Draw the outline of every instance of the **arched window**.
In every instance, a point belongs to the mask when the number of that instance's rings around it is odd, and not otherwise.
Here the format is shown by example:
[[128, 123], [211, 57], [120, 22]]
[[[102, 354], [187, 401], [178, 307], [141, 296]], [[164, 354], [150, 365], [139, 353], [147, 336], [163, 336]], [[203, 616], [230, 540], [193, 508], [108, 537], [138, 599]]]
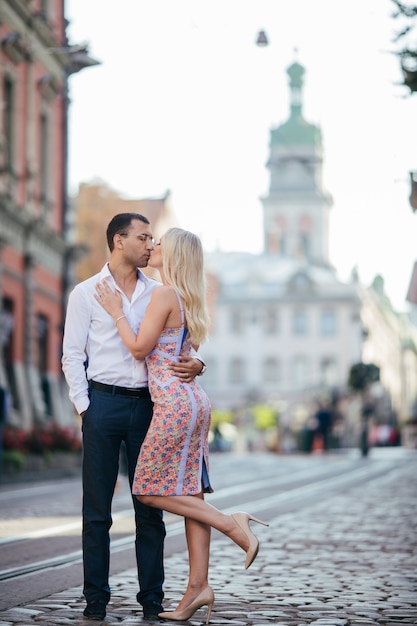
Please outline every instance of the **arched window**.
[[320, 320], [320, 334], [323, 336], [334, 336], [337, 330], [336, 319], [336, 312], [332, 309], [326, 309], [322, 310]]
[[296, 309], [293, 314], [293, 334], [298, 335], [306, 335], [308, 331], [308, 322], [307, 313], [305, 309]]

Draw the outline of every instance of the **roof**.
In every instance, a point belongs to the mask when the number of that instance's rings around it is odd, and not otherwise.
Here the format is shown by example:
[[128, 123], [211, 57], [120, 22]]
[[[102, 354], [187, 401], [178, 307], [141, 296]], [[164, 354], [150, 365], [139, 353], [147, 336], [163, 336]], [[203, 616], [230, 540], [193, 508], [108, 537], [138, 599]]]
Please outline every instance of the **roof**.
[[357, 286], [351, 283], [347, 284], [340, 281], [335, 271], [331, 266], [309, 263], [304, 259], [296, 259], [278, 255], [264, 253], [259, 255], [243, 252], [218, 252], [206, 253], [206, 267], [208, 272], [216, 276], [220, 293], [228, 298], [235, 299], [277, 299], [297, 297], [309, 298], [326, 297], [332, 298], [351, 297], [356, 296]]

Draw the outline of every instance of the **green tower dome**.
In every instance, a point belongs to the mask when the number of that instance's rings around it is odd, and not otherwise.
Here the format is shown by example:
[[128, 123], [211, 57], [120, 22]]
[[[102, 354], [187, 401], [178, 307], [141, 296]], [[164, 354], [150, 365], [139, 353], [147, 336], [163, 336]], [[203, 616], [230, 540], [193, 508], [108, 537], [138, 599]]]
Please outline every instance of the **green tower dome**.
[[303, 78], [305, 73], [305, 69], [299, 62], [295, 62], [286, 70], [289, 77], [290, 93], [291, 97], [290, 116], [286, 122], [275, 129], [271, 130], [271, 146], [280, 144], [287, 146], [291, 144], [316, 146], [321, 145], [321, 132], [320, 128], [307, 122], [304, 118], [302, 112], [302, 96]]

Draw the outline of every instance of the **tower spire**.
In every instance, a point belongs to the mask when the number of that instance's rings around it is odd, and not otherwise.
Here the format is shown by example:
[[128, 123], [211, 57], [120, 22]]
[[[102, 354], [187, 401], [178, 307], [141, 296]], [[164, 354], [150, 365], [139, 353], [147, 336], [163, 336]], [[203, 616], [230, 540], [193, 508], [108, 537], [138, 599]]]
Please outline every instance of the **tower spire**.
[[302, 117], [302, 91], [304, 80], [305, 68], [296, 60], [287, 70], [287, 72], [289, 79], [291, 101], [291, 118], [297, 118]]
[[270, 154], [267, 166], [270, 171], [270, 186], [268, 196], [262, 199], [264, 210], [264, 236], [265, 250], [270, 253], [276, 253], [297, 259], [301, 257], [313, 263], [324, 265], [329, 264], [328, 245], [328, 217], [332, 199], [323, 189], [322, 176], [322, 140], [320, 128], [304, 119], [302, 109], [302, 90], [304, 82], [305, 69], [296, 59], [287, 69], [290, 93], [290, 114], [286, 122], [271, 130], [270, 139]]

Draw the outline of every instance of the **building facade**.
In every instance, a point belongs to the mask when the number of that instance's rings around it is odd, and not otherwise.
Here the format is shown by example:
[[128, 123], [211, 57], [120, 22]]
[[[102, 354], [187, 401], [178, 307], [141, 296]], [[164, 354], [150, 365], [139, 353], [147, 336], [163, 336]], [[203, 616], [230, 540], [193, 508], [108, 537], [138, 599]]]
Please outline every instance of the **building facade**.
[[299, 63], [293, 63], [288, 70], [291, 98], [289, 117], [285, 123], [271, 131], [268, 167], [270, 174], [269, 193], [262, 198], [264, 223], [264, 252], [260, 255], [241, 253], [214, 253], [207, 256], [208, 271], [216, 276], [216, 292], [213, 324], [210, 340], [202, 350], [209, 366], [203, 381], [215, 404], [226, 407], [239, 406], [255, 396], [263, 402], [284, 402], [290, 414], [304, 396], [326, 389], [345, 385], [350, 365], [360, 359], [361, 351], [360, 301], [356, 281], [344, 285], [338, 278], [329, 260], [329, 213], [333, 200], [323, 187], [322, 176], [323, 148], [320, 128], [304, 120], [302, 93], [304, 69]]
[[[215, 406], [221, 409], [239, 409], [255, 402], [275, 406], [283, 426], [303, 425], [311, 416], [316, 400], [323, 397], [344, 398], [349, 394], [347, 384], [351, 366], [362, 361], [373, 362], [381, 368], [381, 381], [396, 411], [404, 416], [404, 381], [401, 374], [401, 344], [398, 317], [393, 311], [388, 315], [386, 299], [379, 297], [374, 288], [365, 290], [354, 271], [349, 283], [340, 281], [329, 259], [329, 214], [333, 202], [322, 183], [323, 148], [320, 128], [307, 122], [304, 117], [302, 92], [304, 69], [297, 61], [287, 68], [291, 97], [288, 120], [271, 131], [269, 161], [270, 183], [267, 195], [262, 198], [264, 231], [264, 252], [259, 255], [236, 252], [224, 253], [217, 251], [207, 255], [207, 269], [211, 277], [212, 327], [209, 342], [200, 349], [208, 365], [203, 383]], [[417, 370], [413, 361], [414, 375]]]
[[361, 316], [364, 332], [362, 354], [362, 360], [367, 363], [375, 363], [380, 369], [380, 383], [376, 387], [375, 400], [378, 410], [378, 421], [382, 423], [398, 423], [403, 424], [417, 417], [417, 328], [408, 314], [395, 312], [384, 290], [384, 282], [382, 277], [377, 276], [369, 288], [361, 288]]
[[[172, 206], [172, 197], [169, 190], [160, 197], [136, 199], [128, 199], [101, 180], [80, 184], [77, 195], [73, 200], [73, 216], [75, 221], [72, 227], [74, 243], [83, 256], [74, 266], [75, 272], [72, 282], [77, 282], [85, 279], [99, 271], [109, 257], [106, 235], [107, 226], [113, 216], [119, 213], [129, 212], [142, 214], [149, 219], [155, 239], [159, 238], [168, 228], [179, 225]], [[149, 275], [153, 275], [150, 269], [145, 271]]]
[[67, 420], [60, 364], [64, 308], [65, 277], [70, 253], [66, 239], [67, 201], [67, 90], [69, 75], [95, 63], [89, 56], [85, 47], [71, 46], [67, 43], [63, 0], [3, 0], [0, 4], [0, 314], [1, 323], [0, 385], [8, 391], [11, 399], [10, 423], [26, 429], [37, 423]]

